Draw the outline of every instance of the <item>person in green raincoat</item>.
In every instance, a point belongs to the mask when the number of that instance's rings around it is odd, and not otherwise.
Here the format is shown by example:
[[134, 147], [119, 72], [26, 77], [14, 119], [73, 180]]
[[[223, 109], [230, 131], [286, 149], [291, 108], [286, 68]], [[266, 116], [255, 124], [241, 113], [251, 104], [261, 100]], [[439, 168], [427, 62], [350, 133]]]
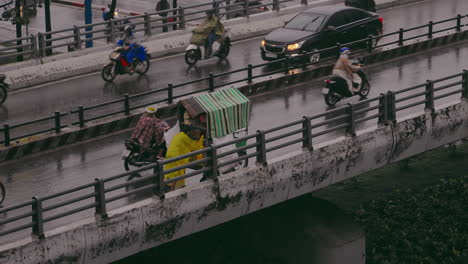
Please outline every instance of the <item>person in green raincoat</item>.
[[205, 21], [194, 29], [192, 31], [193, 34], [190, 43], [199, 46], [205, 46], [206, 52], [205, 54], [209, 56], [210, 50], [213, 53], [217, 52], [221, 44], [224, 40], [225, 34], [225, 30], [223, 25], [215, 15], [213, 10], [206, 10], [206, 17]]

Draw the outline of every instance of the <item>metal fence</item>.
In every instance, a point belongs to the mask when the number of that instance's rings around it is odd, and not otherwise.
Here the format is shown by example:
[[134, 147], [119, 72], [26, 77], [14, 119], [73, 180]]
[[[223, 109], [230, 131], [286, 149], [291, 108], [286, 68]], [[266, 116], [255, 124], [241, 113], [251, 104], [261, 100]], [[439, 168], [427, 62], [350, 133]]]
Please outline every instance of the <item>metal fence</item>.
[[[13, 140], [40, 134], [46, 131], [54, 131], [58, 134], [61, 130], [57, 124], [62, 124], [61, 117], [67, 116], [72, 121], [70, 125], [84, 127], [87, 122], [99, 120], [113, 115], [120, 114], [130, 115], [132, 110], [151, 105], [165, 102], [171, 104], [176, 99], [202, 92], [213, 91], [217, 88], [235, 84], [244, 83], [251, 84], [257, 79], [279, 73], [289, 74], [289, 71], [299, 66], [304, 68], [315, 63], [334, 60], [336, 56], [322, 57], [318, 62], [311, 62], [308, 58], [316, 54], [332, 53], [336, 55], [343, 45], [364, 48], [370, 53], [375, 49], [396, 45], [402, 46], [408, 41], [423, 37], [432, 38], [435, 34], [453, 30], [460, 31], [466, 28], [467, 16], [457, 15], [456, 17], [435, 22], [431, 21], [427, 24], [407, 29], [402, 29], [379, 36], [370, 36], [365, 39], [343, 44], [337, 43], [336, 46], [321, 50], [303, 53], [299, 60], [296, 57], [294, 63], [289, 57], [270, 62], [254, 65], [248, 65], [247, 67], [217, 74], [210, 74], [206, 77], [178, 84], [170, 84], [166, 87], [132, 95], [125, 95], [121, 98], [89, 106], [79, 106], [68, 114], [61, 113], [35, 120], [11, 125], [5, 124], [0, 130], [0, 134], [3, 134], [3, 139], [0, 139], [0, 143], [9, 146]], [[208, 88], [185, 92], [182, 88], [195, 84], [199, 84]], [[223, 80], [232, 75], [244, 75], [238, 79], [227, 81]], [[35, 127], [31, 130], [21, 131], [19, 130], [33, 124]], [[54, 126], [50, 126], [49, 120], [55, 120]], [[375, 45], [375, 40], [381, 41]], [[264, 70], [269, 68], [274, 70]]]
[[[202, 174], [208, 179], [214, 179], [219, 176], [219, 168], [249, 159], [255, 159], [257, 166], [265, 166], [268, 161], [268, 155], [276, 151], [289, 151], [304, 148], [308, 151], [313, 151], [313, 143], [323, 136], [339, 132], [344, 132], [351, 136], [355, 136], [359, 126], [365, 127], [376, 124], [389, 124], [396, 123], [398, 113], [404, 113], [408, 108], [412, 108], [409, 114], [414, 113], [414, 107], [419, 107], [423, 110], [434, 111], [436, 101], [441, 103], [443, 99], [453, 100], [453, 95], [460, 95], [468, 100], [468, 70], [460, 73], [427, 82], [394, 92], [390, 92], [355, 103], [350, 103], [334, 109], [285, 124], [266, 130], [261, 131], [224, 143], [207, 147], [201, 150], [177, 157], [159, 161], [151, 165], [103, 179], [97, 179], [93, 182], [57, 193], [41, 197], [35, 197], [30, 201], [0, 209], [0, 215], [7, 216], [0, 220], [0, 237], [20, 231], [32, 229], [32, 234], [39, 238], [44, 238], [44, 225], [56, 220], [75, 214], [86, 212], [88, 217], [93, 214], [106, 219], [108, 206], [112, 203], [145, 192], [164, 198], [166, 186], [177, 181]], [[179, 160], [196, 156], [203, 155], [202, 159], [169, 169], [165, 168], [166, 165]], [[165, 179], [164, 175], [198, 165], [204, 165], [199, 169], [171, 179]], [[221, 163], [218, 159], [240, 151], [245, 151], [246, 155]], [[248, 142], [244, 146], [233, 150], [224, 148], [244, 141]], [[126, 181], [125, 178], [140, 172], [144, 177]]]
[[[40, 33], [19, 39], [13, 39], [0, 42], [0, 46], [6, 45], [10, 47], [0, 49], [0, 58], [14, 58], [22, 55], [26, 55], [26, 59], [45, 57], [54, 53], [61, 53], [79, 50], [85, 47], [85, 43], [93, 41], [96, 44], [101, 45], [112, 42], [121, 37], [123, 27], [127, 24], [135, 25], [135, 32], [139, 36], [150, 36], [170, 29], [175, 30], [184, 29], [192, 23], [204, 19], [206, 10], [212, 9], [221, 19], [229, 19], [239, 17], [249, 17], [250, 15], [270, 10], [280, 11], [281, 3], [291, 2], [296, 0], [264, 0], [260, 5], [255, 1], [249, 0], [237, 2], [234, 0], [212, 0], [214, 1], [185, 7], [181, 6], [175, 8], [157, 12], [153, 12], [91, 24], [81, 25], [69, 28]], [[307, 5], [309, 0], [301, 0], [300, 3]], [[19, 44], [19, 41], [26, 41], [28, 44]], [[166, 17], [160, 15], [164, 13], [168, 13]]]

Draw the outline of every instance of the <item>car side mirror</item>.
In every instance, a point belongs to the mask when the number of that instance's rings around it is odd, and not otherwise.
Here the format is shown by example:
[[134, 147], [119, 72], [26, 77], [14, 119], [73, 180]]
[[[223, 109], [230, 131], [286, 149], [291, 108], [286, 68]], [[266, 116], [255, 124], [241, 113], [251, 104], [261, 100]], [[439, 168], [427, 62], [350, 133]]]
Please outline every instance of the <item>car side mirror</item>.
[[336, 31], [336, 27], [332, 26], [328, 26], [326, 29], [328, 30], [326, 31]]

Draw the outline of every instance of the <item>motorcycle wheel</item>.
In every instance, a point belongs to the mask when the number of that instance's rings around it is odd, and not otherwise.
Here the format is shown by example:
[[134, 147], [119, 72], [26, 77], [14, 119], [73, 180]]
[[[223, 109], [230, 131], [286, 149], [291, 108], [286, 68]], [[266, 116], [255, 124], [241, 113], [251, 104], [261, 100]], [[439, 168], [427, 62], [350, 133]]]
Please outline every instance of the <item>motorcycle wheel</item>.
[[150, 62], [148, 58], [147, 58], [143, 61], [139, 61], [135, 68], [135, 70], [138, 74], [142, 75], [146, 73], [149, 69], [150, 65]]
[[6, 195], [6, 191], [4, 186], [0, 181], [0, 205], [4, 200]]
[[196, 50], [187, 50], [185, 54], [185, 62], [190, 66], [194, 66], [192, 65], [196, 64], [199, 59], [199, 52]]
[[340, 100], [339, 97], [334, 94], [335, 93], [330, 92], [324, 96], [325, 102], [328, 106], [333, 106]]
[[[135, 160], [139, 158], [138, 157], [137, 153], [133, 152], [131, 152], [124, 161], [124, 167], [126, 171], [130, 171], [131, 170], [130, 165], [131, 165], [133, 161], [137, 161]], [[135, 178], [138, 178], [142, 176], [138, 173], [130, 174], [127, 180], [129, 181]]]
[[0, 105], [4, 103], [8, 96], [8, 95], [6, 87], [2, 84], [0, 84]]
[[101, 75], [103, 79], [104, 80], [108, 82], [112, 82], [115, 78], [117, 74], [115, 71], [113, 72], [114, 65], [106, 65], [102, 70]]
[[367, 81], [363, 83], [362, 87], [359, 92], [360, 97], [362, 98], [366, 98], [367, 96], [370, 92], [370, 85]]
[[223, 45], [221, 48], [219, 55], [219, 58], [222, 59], [226, 58], [229, 55], [230, 51], [230, 46], [228, 45]]

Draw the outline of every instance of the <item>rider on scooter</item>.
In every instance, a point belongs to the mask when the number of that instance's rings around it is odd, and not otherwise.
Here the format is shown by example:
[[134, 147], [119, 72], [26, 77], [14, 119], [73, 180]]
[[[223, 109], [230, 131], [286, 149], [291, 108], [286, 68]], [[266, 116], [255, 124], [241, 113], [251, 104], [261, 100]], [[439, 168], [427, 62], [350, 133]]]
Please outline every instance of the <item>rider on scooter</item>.
[[190, 43], [200, 46], [206, 45], [205, 47], [206, 53], [206, 57], [216, 54], [220, 47], [224, 39], [225, 35], [225, 30], [223, 25], [214, 13], [214, 10], [206, 10], [206, 20], [192, 31], [193, 35]]
[[133, 62], [136, 56], [135, 51], [138, 46], [139, 45], [134, 36], [134, 35], [133, 31], [134, 27], [133, 25], [127, 25], [124, 30], [123, 37], [122, 39], [117, 42], [117, 45], [124, 47], [126, 51], [123, 55], [126, 59], [127, 65], [123, 65], [126, 67], [129, 66], [129, 69], [130, 73], [134, 73], [134, 67]]
[[340, 77], [344, 79], [348, 86], [348, 92], [349, 92], [348, 96], [352, 96], [354, 93], [359, 91], [359, 83], [362, 81], [359, 75], [354, 72], [358, 71], [361, 66], [353, 65], [349, 59], [349, 55], [351, 52], [349, 48], [345, 47], [340, 49], [340, 56], [334, 67], [332, 74]]

